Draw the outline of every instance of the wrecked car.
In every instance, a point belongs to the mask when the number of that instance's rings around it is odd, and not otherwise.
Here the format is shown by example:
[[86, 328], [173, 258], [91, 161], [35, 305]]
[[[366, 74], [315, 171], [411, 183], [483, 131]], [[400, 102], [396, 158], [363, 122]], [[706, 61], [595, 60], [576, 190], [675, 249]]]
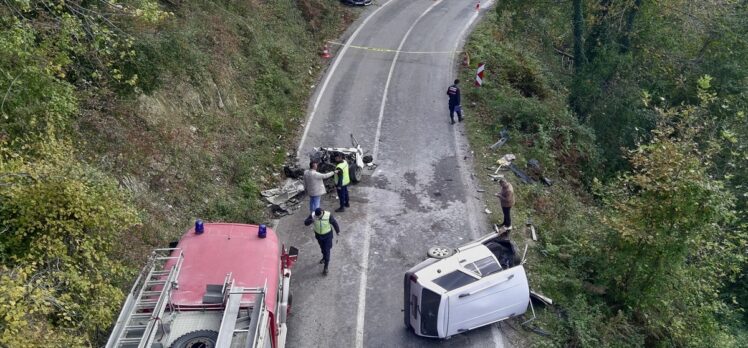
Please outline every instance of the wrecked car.
[[445, 338], [493, 323], [524, 314], [527, 310], [530, 303], [530, 290], [522, 259], [519, 255], [516, 247], [511, 241], [501, 238], [494, 232], [478, 240], [454, 249], [443, 247], [432, 247], [427, 254], [429, 258], [408, 270], [404, 277], [404, 324], [419, 336]]
[[[336, 167], [335, 159], [339, 154], [348, 162], [349, 168], [349, 175], [353, 183], [357, 183], [361, 181], [363, 177], [363, 170], [365, 166], [372, 162], [372, 156], [364, 155], [364, 151], [353, 135], [351, 134], [352, 147], [345, 148], [339, 147], [315, 147], [314, 152], [310, 155], [310, 159], [319, 162], [318, 171], [321, 173], [328, 173], [334, 171]], [[333, 178], [325, 180], [326, 186], [334, 186]]]

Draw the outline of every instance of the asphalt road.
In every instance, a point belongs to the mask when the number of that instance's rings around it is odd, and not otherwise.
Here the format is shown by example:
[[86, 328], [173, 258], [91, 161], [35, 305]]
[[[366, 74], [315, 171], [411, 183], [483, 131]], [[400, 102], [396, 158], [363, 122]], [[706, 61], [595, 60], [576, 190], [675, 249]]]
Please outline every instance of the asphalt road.
[[[329, 276], [321, 275], [320, 252], [311, 229], [302, 225], [308, 211], [306, 198], [297, 213], [279, 220], [276, 229], [284, 241], [299, 248], [301, 253], [292, 278], [293, 306], [289, 324], [288, 347], [422, 347], [427, 346], [502, 347], [506, 344], [498, 326], [493, 325], [453, 337], [447, 341], [421, 338], [406, 330], [403, 321], [403, 276], [405, 271], [425, 258], [426, 250], [433, 245], [457, 246], [488, 232], [482, 204], [469, 170], [472, 166], [462, 124], [449, 125], [446, 90], [455, 76], [455, 64], [461, 55], [452, 53], [461, 48], [463, 39], [479, 16], [474, 1], [454, 0], [381, 0], [366, 9], [342, 39], [345, 45], [335, 47], [333, 60], [310, 103], [307, 125], [299, 146], [300, 162], [305, 168], [309, 152], [316, 146], [350, 147], [349, 134], [354, 134], [366, 151], [374, 156], [377, 168], [366, 171], [362, 182], [350, 188], [351, 207], [342, 213], [332, 213], [341, 224], [342, 232], [333, 249]], [[321, 199], [323, 208], [334, 210], [338, 205], [334, 191]], [[472, 88], [469, 80], [461, 88]], [[483, 10], [491, 3], [483, 0]]]

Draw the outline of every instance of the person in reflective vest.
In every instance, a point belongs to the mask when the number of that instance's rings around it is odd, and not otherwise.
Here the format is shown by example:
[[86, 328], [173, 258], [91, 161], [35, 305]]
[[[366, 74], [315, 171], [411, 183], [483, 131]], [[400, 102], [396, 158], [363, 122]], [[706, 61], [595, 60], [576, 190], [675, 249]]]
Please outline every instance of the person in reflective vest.
[[322, 210], [321, 208], [316, 208], [314, 215], [306, 218], [304, 222], [305, 226], [313, 225], [313, 230], [321, 250], [322, 258], [319, 262], [320, 264], [324, 264], [323, 274], [328, 275], [328, 268], [330, 260], [330, 252], [333, 245], [333, 235], [332, 231], [334, 227], [335, 233], [339, 236], [340, 230], [337, 222], [330, 212]]
[[344, 212], [346, 207], [349, 207], [348, 185], [350, 184], [349, 168], [348, 163], [339, 153], [335, 158], [336, 164], [336, 173], [334, 178], [337, 192], [339, 199], [340, 203], [340, 207], [334, 211], [338, 212]]

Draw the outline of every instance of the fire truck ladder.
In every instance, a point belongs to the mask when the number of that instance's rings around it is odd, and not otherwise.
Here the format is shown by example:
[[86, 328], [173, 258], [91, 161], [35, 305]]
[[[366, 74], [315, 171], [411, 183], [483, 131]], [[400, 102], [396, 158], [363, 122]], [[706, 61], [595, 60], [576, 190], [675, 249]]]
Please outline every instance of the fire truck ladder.
[[[225, 285], [225, 290], [226, 303], [216, 343], [216, 347], [231, 347], [233, 339], [240, 336], [239, 333], [246, 333], [246, 339], [244, 347], [252, 348], [265, 346], [260, 344], [266, 339], [267, 331], [267, 319], [265, 303], [266, 286], [261, 288], [250, 288], [238, 287], [233, 285], [233, 280], [228, 281]], [[252, 307], [249, 317], [249, 323], [248, 327], [237, 328], [237, 322], [248, 318], [238, 318], [242, 306]], [[242, 302], [242, 297], [246, 294], [253, 294], [255, 295], [252, 303]]]
[[177, 248], [154, 249], [148, 262], [140, 274], [128, 296], [105, 348], [150, 348], [157, 332], [157, 324], [164, 312], [170, 298], [171, 291], [177, 287], [177, 278], [184, 258], [182, 250]]

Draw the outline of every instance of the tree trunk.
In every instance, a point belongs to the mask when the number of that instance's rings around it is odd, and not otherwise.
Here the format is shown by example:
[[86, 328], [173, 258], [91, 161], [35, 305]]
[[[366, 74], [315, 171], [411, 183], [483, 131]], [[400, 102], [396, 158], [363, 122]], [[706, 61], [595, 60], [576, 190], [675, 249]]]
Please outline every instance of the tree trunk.
[[625, 25], [624, 31], [622, 35], [620, 47], [620, 52], [623, 54], [627, 53], [630, 49], [632, 30], [633, 32], [633, 27], [636, 16], [640, 10], [642, 0], [634, 0], [634, 6], [628, 12]]
[[583, 5], [582, 0], [572, 0], [573, 14], [572, 20], [573, 28], [573, 33], [574, 67], [577, 71], [581, 68], [585, 61], [583, 36], [584, 34], [584, 26]]

